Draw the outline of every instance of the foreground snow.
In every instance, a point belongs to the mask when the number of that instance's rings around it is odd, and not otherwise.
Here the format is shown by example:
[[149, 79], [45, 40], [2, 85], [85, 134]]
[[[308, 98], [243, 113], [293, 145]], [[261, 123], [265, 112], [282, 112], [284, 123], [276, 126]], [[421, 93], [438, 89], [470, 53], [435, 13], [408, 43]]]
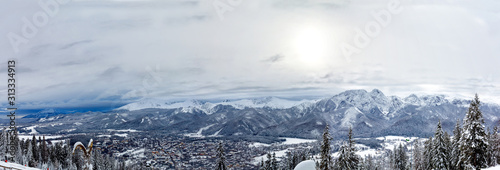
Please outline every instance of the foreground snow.
[[305, 160], [307, 161], [303, 161], [298, 164], [294, 169], [295, 170], [314, 170], [316, 169], [315, 165], [316, 166], [314, 161], [312, 160]]
[[40, 170], [40, 169], [28, 167], [18, 164], [14, 163], [12, 163], [1, 161], [0, 164], [0, 169], [7, 169], [11, 168], [14, 169], [18, 168], [16, 169], [29, 170]]
[[484, 170], [500, 170], [500, 165], [497, 166], [483, 169]]
[[292, 138], [282, 138], [285, 139], [285, 142], [281, 143], [283, 145], [290, 145], [295, 144], [306, 143], [317, 142], [317, 140], [313, 139], [308, 139]]

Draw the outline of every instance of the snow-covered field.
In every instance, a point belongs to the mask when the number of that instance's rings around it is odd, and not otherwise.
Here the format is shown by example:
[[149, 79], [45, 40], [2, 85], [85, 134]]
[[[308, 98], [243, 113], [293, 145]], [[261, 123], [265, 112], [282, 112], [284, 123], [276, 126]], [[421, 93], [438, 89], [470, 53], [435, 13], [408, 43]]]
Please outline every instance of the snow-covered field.
[[129, 154], [128, 155], [140, 158], [146, 157], [145, 156], [144, 154], [145, 150], [143, 147], [142, 149], [138, 148], [136, 149], [128, 150], [124, 152], [120, 153], [117, 153], [116, 156], [121, 156], [125, 154]]
[[0, 169], [10, 169], [10, 168], [14, 169], [31, 170], [40, 170], [40, 169], [28, 167], [24, 166], [19, 164], [6, 162], [0, 161]]
[[496, 167], [492, 167], [483, 169], [484, 170], [500, 170], [500, 166], [494, 166]]
[[294, 144], [307, 143], [316, 142], [317, 140], [312, 139], [308, 139], [292, 138], [281, 138], [283, 139], [287, 140], [286, 141], [280, 144], [283, 145], [290, 145]]
[[[32, 139], [33, 136], [31, 135], [23, 135], [21, 134], [17, 136], [21, 139], [19, 140], [22, 140]], [[60, 138], [63, 136], [57, 135], [50, 135], [52, 136], [45, 135], [45, 139], [47, 140], [51, 139]], [[38, 137], [43, 138], [44, 135], [36, 135], [34, 136], [38, 139], [37, 140], [40, 138]]]
[[[284, 157], [286, 156], [286, 152], [289, 151], [293, 150], [295, 148], [289, 148], [287, 149], [278, 151], [274, 151], [270, 154], [275, 153], [276, 155], [276, 159], [279, 161]], [[258, 165], [262, 160], [265, 161], [267, 160], [267, 154], [260, 156], [254, 158], [252, 162], [254, 165]]]

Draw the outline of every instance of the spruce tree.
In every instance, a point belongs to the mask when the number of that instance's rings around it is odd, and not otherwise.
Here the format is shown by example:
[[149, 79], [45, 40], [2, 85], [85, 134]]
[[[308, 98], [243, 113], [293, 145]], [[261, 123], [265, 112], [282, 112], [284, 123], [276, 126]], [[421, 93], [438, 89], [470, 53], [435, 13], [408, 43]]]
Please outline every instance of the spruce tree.
[[341, 147], [339, 155], [336, 162], [335, 169], [350, 169], [355, 170], [353, 169], [358, 169], [359, 159], [359, 157], [355, 154], [356, 150], [355, 146], [355, 142], [353, 138], [352, 128], [349, 128], [348, 138], [348, 142]]
[[395, 149], [394, 153], [395, 157], [394, 164], [395, 169], [400, 170], [405, 170], [407, 169], [408, 157], [406, 153], [406, 146], [404, 145], [399, 144], [399, 146]]
[[424, 169], [424, 165], [422, 161], [423, 157], [422, 152], [422, 147], [418, 138], [413, 145], [414, 145], [413, 150], [413, 165], [414, 169], [418, 170], [423, 169]]
[[433, 138], [431, 137], [426, 141], [425, 140], [424, 145], [423, 162], [423, 169], [433, 169], [432, 165], [433, 153]]
[[432, 167], [435, 169], [440, 169], [438, 170], [445, 169], [449, 169], [449, 157], [448, 153], [449, 153], [447, 144], [449, 139], [447, 140], [442, 130], [441, 122], [439, 120], [434, 137], [433, 144], [433, 148]]
[[359, 164], [359, 157], [355, 154], [357, 151], [357, 150], [355, 146], [355, 142], [353, 138], [352, 126], [351, 128], [350, 126], [348, 135], [349, 153], [349, 162], [353, 168], [357, 169], [357, 165]]
[[272, 157], [270, 153], [267, 153], [267, 158], [265, 162], [265, 168], [263, 169], [268, 170], [272, 170], [272, 165], [271, 160], [272, 162]]
[[225, 156], [224, 150], [222, 142], [220, 142], [217, 149], [217, 161], [216, 170], [227, 170], [225, 159], [226, 159]]
[[490, 140], [490, 144], [492, 149], [492, 157], [494, 157], [493, 159], [497, 161], [493, 164], [496, 165], [500, 164], [500, 136], [498, 134], [498, 127], [494, 127], [494, 129]]
[[18, 142], [17, 144], [17, 148], [15, 158], [16, 163], [23, 165], [24, 164], [23, 159], [23, 152], [21, 146], [22, 145], [21, 142]]
[[479, 100], [477, 93], [475, 97], [470, 104], [468, 111], [464, 119], [463, 127], [462, 136], [460, 140], [460, 148], [462, 153], [460, 157], [460, 161], [464, 163], [468, 167], [472, 167], [478, 169], [487, 167], [487, 157], [488, 141], [486, 133], [484, 129], [484, 121], [482, 113], [479, 108], [481, 104]]
[[271, 169], [274, 170], [278, 170], [278, 163], [276, 158], [276, 154], [274, 153], [273, 152], [271, 163]]
[[27, 152], [25, 158], [27, 159], [24, 161], [27, 161], [28, 166], [32, 167], [36, 166], [34, 164], [34, 160], [32, 158], [33, 153], [32, 150], [32, 146], [31, 148], [32, 143], [30, 142], [28, 146]]
[[[36, 163], [38, 163], [39, 159], [38, 155], [39, 155], [38, 153], [37, 140], [34, 134], [31, 141], [31, 145], [32, 149], [31, 147], [32, 153], [32, 160], [34, 164]], [[34, 167], [36, 165], [33, 165], [33, 166]]]
[[461, 154], [460, 145], [460, 141], [462, 134], [462, 130], [459, 119], [457, 120], [453, 133], [454, 134], [452, 143], [451, 147], [452, 149], [451, 150], [450, 169], [464, 169], [464, 166], [462, 162], [460, 162], [460, 158], [459, 160]]
[[48, 153], [47, 146], [45, 138], [45, 137], [44, 135], [41, 141], [42, 142], [40, 147], [42, 160], [41, 162], [47, 163], [48, 161], [48, 157], [49, 157]]
[[324, 130], [323, 137], [323, 141], [321, 147], [321, 158], [319, 170], [331, 170], [332, 160], [330, 152], [330, 142], [331, 138], [329, 134], [329, 125], [327, 124]]
[[339, 151], [339, 156], [336, 161], [333, 169], [338, 170], [355, 170], [355, 167], [353, 167], [349, 160], [350, 148], [349, 150], [349, 145], [350, 144], [344, 143], [341, 147]]

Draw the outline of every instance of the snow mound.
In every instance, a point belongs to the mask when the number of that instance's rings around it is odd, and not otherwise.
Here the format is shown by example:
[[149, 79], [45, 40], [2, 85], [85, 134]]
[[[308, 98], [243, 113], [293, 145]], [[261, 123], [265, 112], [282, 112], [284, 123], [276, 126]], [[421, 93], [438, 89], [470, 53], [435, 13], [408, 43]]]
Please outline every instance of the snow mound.
[[494, 166], [496, 167], [491, 167], [483, 169], [484, 170], [500, 170], [500, 166]]
[[298, 164], [294, 169], [295, 170], [315, 170], [316, 168], [315, 162], [312, 160], [305, 160], [307, 161], [303, 161]]

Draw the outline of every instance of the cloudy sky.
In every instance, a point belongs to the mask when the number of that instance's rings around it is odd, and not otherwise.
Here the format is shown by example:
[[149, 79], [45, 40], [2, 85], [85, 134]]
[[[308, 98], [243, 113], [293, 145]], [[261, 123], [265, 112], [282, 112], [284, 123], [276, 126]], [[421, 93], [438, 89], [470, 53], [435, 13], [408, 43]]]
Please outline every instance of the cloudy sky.
[[[407, 96], [412, 93], [421, 94], [442, 94], [470, 98], [477, 92], [483, 100], [500, 103], [500, 2], [496, 0], [399, 0], [164, 0], [84, 0], [63, 1], [44, 0], [39, 2], [57, 2], [57, 5], [40, 5], [38, 1], [26, 0], [17, 1], [3, 0], [0, 9], [0, 51], [2, 68], [6, 68], [9, 58], [17, 61], [16, 83], [18, 107], [35, 108], [77, 107], [107, 105], [111, 107], [143, 98], [160, 98], [175, 100], [192, 98], [201, 99], [227, 99], [272, 96], [292, 98], [313, 98], [330, 96], [349, 89], [380, 89], [387, 95]], [[0, 69], [1, 75], [7, 80], [7, 69]], [[6, 94], [7, 89], [6, 85], [0, 87], [1, 94]], [[0, 101], [5, 106], [7, 101]]]

